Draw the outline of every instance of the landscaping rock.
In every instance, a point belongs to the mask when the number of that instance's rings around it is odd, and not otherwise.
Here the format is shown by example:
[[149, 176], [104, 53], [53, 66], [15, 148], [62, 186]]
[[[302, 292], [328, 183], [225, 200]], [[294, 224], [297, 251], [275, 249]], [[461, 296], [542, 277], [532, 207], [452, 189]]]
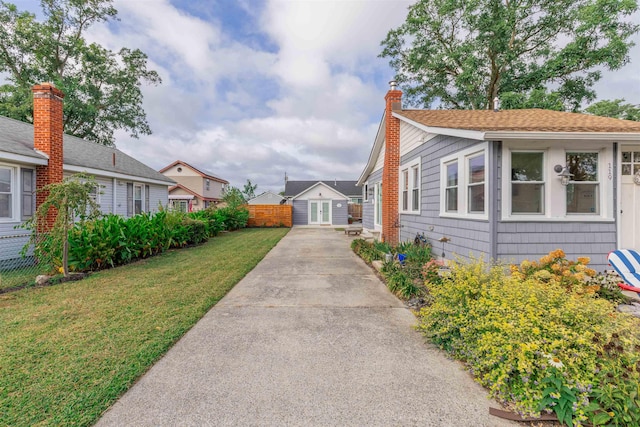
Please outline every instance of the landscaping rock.
[[617, 310], [618, 311], [623, 313], [627, 313], [639, 318], [640, 318], [640, 303], [632, 303], [628, 304], [622, 304], [618, 305]]
[[44, 275], [38, 275], [35, 280], [37, 285], [40, 286], [42, 286], [46, 285], [51, 277], [52, 276]]

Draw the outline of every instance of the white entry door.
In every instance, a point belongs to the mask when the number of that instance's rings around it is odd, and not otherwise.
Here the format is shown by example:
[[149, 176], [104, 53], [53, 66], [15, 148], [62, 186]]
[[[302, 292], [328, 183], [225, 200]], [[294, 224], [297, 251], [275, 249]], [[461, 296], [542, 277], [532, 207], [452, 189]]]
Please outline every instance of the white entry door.
[[640, 249], [640, 146], [622, 146], [621, 177], [620, 223], [620, 247], [624, 249]]
[[316, 225], [331, 225], [331, 200], [309, 200], [309, 224]]

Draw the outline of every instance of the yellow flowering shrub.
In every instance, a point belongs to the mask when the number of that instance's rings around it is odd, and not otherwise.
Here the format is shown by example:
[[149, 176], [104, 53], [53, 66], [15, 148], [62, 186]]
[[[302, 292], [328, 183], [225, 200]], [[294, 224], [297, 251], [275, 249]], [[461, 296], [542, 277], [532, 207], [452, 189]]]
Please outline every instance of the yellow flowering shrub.
[[[488, 388], [492, 396], [522, 415], [538, 415], [541, 411], [552, 412], [559, 408], [558, 403], [563, 403], [563, 418], [578, 425], [610, 408], [612, 404], [593, 406], [594, 392], [602, 382], [609, 363], [605, 347], [614, 335], [629, 348], [639, 344], [640, 320], [617, 312], [611, 302], [593, 296], [578, 284], [575, 273], [591, 274], [586, 267], [587, 259], [577, 263], [564, 263], [564, 252], [555, 251], [537, 262], [524, 262], [508, 275], [503, 266], [489, 266], [481, 261], [453, 265], [449, 276], [443, 279], [441, 284], [432, 284], [430, 288], [433, 303], [420, 311], [418, 328], [435, 343], [466, 363], [478, 382]], [[548, 383], [558, 383], [560, 392], [549, 392]], [[580, 292], [567, 292], [568, 287]], [[586, 268], [575, 269], [579, 264]]]
[[600, 287], [596, 284], [590, 283], [589, 278], [596, 276], [597, 271], [587, 267], [591, 259], [587, 257], [578, 257], [576, 261], [567, 260], [564, 250], [557, 249], [542, 257], [538, 262], [525, 260], [518, 265], [512, 265], [510, 269], [513, 277], [521, 279], [526, 279], [532, 277], [538, 280], [550, 283], [555, 283], [563, 286], [569, 290], [581, 293], [587, 293], [591, 294], [597, 292]]

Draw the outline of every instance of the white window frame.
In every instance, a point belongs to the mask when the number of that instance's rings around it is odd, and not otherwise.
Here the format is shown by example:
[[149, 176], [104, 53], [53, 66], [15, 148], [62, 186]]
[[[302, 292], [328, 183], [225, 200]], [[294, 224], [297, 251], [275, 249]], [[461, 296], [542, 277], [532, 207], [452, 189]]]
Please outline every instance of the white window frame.
[[[421, 196], [422, 192], [421, 185], [421, 157], [417, 157], [401, 165], [399, 169], [399, 214], [419, 215], [421, 211]], [[413, 210], [414, 202], [414, 189], [416, 189], [414, 179], [414, 172], [417, 169], [418, 180], [417, 185], [418, 194], [417, 196], [418, 200], [418, 210]], [[403, 193], [406, 190], [407, 197], [406, 202], [406, 209], [404, 205]]]
[[[509, 203], [506, 211], [511, 218], [534, 218], [539, 219], [545, 216], [549, 208], [548, 207], [549, 175], [547, 158], [548, 156], [546, 150], [526, 149], [511, 149], [509, 150], [505, 150], [505, 156], [507, 156], [508, 168], [508, 181], [503, 181], [504, 185], [508, 186], [508, 197]], [[512, 159], [513, 153], [529, 153], [542, 154], [542, 168], [543, 172], [542, 181], [514, 181], [517, 182], [531, 184], [539, 184], [544, 186], [543, 194], [542, 198], [543, 212], [539, 213], [528, 212], [528, 213], [517, 213], [512, 212], [513, 203], [512, 205], [513, 180], [511, 179]]]
[[[595, 216], [599, 217], [603, 207], [602, 204], [602, 178], [601, 174], [602, 164], [600, 159], [602, 154], [596, 150], [586, 150], [574, 149], [576, 150], [566, 149], [565, 152], [565, 160], [568, 153], [592, 154], [596, 154], [598, 159], [597, 166], [597, 181], [575, 181], [570, 178], [569, 185], [584, 185], [586, 184], [597, 185], [598, 192], [597, 197], [597, 203], [598, 213], [596, 214], [572, 212], [566, 212], [566, 198], [565, 201], [565, 210], [567, 217], [573, 218], [587, 216], [591, 217]], [[568, 186], [565, 189], [565, 197], [568, 190]]]
[[[595, 141], [567, 140], [547, 141], [527, 140], [525, 141], [511, 141], [503, 142], [503, 148], [501, 182], [501, 190], [502, 208], [501, 220], [512, 222], [544, 221], [569, 222], [614, 222], [613, 199], [614, 190], [613, 183], [613, 166], [616, 161], [613, 155], [613, 148], [609, 142]], [[566, 162], [566, 153], [591, 152], [598, 153], [599, 214], [566, 214], [566, 187], [562, 186], [558, 173], [554, 171], [554, 165], [564, 166]], [[544, 151], [544, 162], [545, 198], [544, 202], [545, 214], [511, 214], [511, 151], [520, 152], [529, 151]]]
[[[488, 142], [484, 142], [440, 159], [440, 217], [447, 217], [469, 219], [488, 220], [488, 187], [491, 179], [489, 169], [488, 146]], [[485, 170], [484, 181], [484, 211], [481, 213], [469, 212], [468, 194], [470, 189], [473, 185], [469, 184], [469, 160], [479, 156], [484, 155], [484, 166]], [[447, 175], [446, 166], [454, 162], [458, 162], [458, 189], [457, 194], [458, 208], [457, 212], [446, 212], [446, 199]]]
[[[145, 184], [141, 183], [133, 183], [133, 216], [146, 212], [145, 208]], [[140, 205], [141, 207], [140, 212], [136, 212], [136, 199], [136, 187], [140, 187], [141, 191], [140, 192]]]
[[9, 169], [11, 179], [10, 188], [11, 212], [11, 217], [0, 217], [0, 222], [15, 222], [19, 220], [21, 214], [20, 209], [21, 204], [19, 198], [21, 195], [21, 191], [18, 191], [19, 187], [17, 186], [18, 180], [18, 168], [13, 165], [0, 163], [0, 168], [5, 169]]
[[382, 193], [382, 181], [374, 183], [374, 229], [379, 230], [382, 228], [382, 203], [384, 202], [382, 199], [383, 194]]

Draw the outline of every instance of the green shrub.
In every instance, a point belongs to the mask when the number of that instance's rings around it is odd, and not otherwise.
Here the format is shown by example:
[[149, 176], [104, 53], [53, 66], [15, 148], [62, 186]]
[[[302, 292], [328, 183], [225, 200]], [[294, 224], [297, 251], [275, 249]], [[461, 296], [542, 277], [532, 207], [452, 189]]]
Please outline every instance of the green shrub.
[[[439, 346], [465, 362], [478, 381], [489, 389], [492, 396], [504, 402], [522, 414], [536, 415], [543, 411], [553, 411], [569, 425], [606, 417], [610, 425], [626, 425], [623, 416], [636, 421], [640, 413], [637, 394], [637, 351], [640, 340], [638, 335], [640, 320], [615, 312], [613, 304], [585, 293], [569, 292], [564, 284], [533, 277], [508, 276], [503, 266], [488, 266], [479, 260], [473, 263], [453, 265], [449, 276], [431, 284], [429, 288], [433, 303], [421, 310], [419, 329]], [[624, 370], [629, 378], [623, 393], [608, 386], [607, 380], [619, 375]], [[613, 337], [624, 344], [613, 346], [621, 353], [612, 358], [606, 355]]]
[[189, 217], [185, 217], [182, 221], [182, 225], [185, 227], [186, 231], [187, 244], [198, 244], [207, 241], [209, 237], [206, 226], [204, 221], [198, 219], [194, 219]]
[[370, 263], [373, 261], [382, 259], [382, 253], [376, 248], [375, 243], [367, 241], [363, 239], [354, 239], [351, 244], [351, 246], [355, 253], [361, 257], [365, 262]]

